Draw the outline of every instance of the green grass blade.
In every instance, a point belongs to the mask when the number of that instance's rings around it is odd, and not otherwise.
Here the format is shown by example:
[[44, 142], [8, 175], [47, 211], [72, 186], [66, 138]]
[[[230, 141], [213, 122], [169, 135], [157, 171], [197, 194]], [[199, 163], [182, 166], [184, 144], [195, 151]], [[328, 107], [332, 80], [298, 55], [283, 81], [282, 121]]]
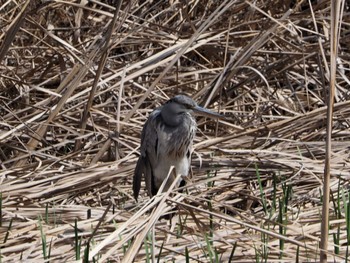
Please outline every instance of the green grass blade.
[[262, 182], [261, 179], [259, 169], [256, 163], [255, 164], [255, 168], [256, 174], [258, 181], [259, 188], [260, 194], [261, 199], [264, 211], [266, 215], [268, 215], [267, 204], [266, 196], [264, 191], [263, 190]]
[[79, 260], [80, 258], [81, 240], [80, 238], [79, 240], [79, 234], [78, 234], [79, 232], [77, 223], [77, 219], [75, 219], [74, 231], [75, 235], [75, 256], [76, 260]]
[[46, 259], [48, 259], [47, 248], [46, 236], [43, 230], [42, 222], [42, 218], [40, 215], [38, 220], [40, 232], [41, 237], [42, 245], [43, 258]]
[[10, 220], [8, 228], [6, 233], [4, 239], [3, 243], [5, 244], [7, 241], [10, 231], [11, 231], [13, 219], [11, 217], [11, 220]]

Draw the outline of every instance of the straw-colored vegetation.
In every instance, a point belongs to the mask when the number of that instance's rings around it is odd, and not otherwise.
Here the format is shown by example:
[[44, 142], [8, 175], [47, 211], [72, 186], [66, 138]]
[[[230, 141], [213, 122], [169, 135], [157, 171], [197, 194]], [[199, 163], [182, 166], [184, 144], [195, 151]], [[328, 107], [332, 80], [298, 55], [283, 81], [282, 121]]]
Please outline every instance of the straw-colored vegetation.
[[[117, 0], [101, 1], [10, 1], [1, 1], [0, 34], [0, 143], [1, 181], [0, 262], [69, 262], [77, 260], [96, 262], [143, 262], [154, 259], [163, 262], [318, 262], [320, 234], [327, 112], [327, 99], [330, 77], [330, 40], [331, 8], [329, 1], [223, 1], [122, 1], [121, 6]], [[169, 191], [150, 200], [143, 188], [138, 204], [132, 197], [131, 187], [133, 172], [138, 155], [141, 129], [150, 111], [178, 93], [187, 93], [203, 106], [226, 115], [228, 119], [218, 121], [199, 118], [192, 163], [192, 173], [183, 192]], [[349, 147], [350, 143], [350, 73], [350, 4], [344, 0], [342, 8], [333, 124], [331, 163], [331, 185], [328, 259], [331, 263], [346, 260], [350, 239]], [[171, 210], [176, 212], [171, 221], [162, 217]]]

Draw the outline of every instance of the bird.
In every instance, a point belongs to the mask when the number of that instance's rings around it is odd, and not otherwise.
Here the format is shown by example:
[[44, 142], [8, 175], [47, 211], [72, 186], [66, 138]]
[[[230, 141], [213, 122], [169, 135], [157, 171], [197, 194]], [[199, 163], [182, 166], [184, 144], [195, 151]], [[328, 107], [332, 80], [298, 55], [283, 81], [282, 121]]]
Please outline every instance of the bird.
[[[175, 168], [174, 172], [169, 175], [169, 178], [164, 187], [164, 192], [168, 189], [179, 174], [183, 177], [189, 176], [193, 141], [197, 128], [197, 124], [193, 114], [223, 119], [224, 115], [218, 114], [197, 105], [196, 101], [185, 95], [177, 95], [170, 99], [163, 105], [155, 109], [149, 116], [142, 129], [141, 136], [140, 155], [134, 171], [133, 182], [133, 192], [135, 200], [137, 201], [141, 186], [142, 177], [144, 177], [147, 192], [150, 197], [156, 195], [163, 182], [168, 176], [171, 166]], [[184, 186], [184, 182], [183, 178], [178, 184], [178, 186]]]

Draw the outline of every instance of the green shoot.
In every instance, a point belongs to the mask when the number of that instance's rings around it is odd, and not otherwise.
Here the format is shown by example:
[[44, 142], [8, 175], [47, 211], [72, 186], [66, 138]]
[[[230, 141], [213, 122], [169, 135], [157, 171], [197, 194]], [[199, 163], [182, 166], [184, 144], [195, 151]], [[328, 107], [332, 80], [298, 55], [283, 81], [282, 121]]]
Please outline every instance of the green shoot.
[[258, 180], [259, 187], [261, 200], [262, 202], [263, 208], [265, 212], [266, 216], [268, 213], [267, 206], [267, 202], [265, 192], [264, 193], [261, 179], [259, 169], [256, 163], [255, 162], [255, 167], [256, 173]]
[[0, 192], [0, 227], [2, 227], [2, 217], [3, 219], [2, 212], [2, 192]]
[[[209, 170], [207, 173], [207, 178], [209, 179], [215, 177], [217, 175], [217, 171], [216, 171], [213, 173], [212, 174]], [[215, 181], [213, 180], [214, 181], [210, 181], [207, 183], [207, 187], [209, 188], [213, 188], [214, 187]]]
[[45, 223], [48, 224], [49, 222], [49, 213], [48, 208], [48, 204], [47, 202], [45, 209]]
[[215, 253], [213, 249], [213, 245], [212, 247], [213, 242], [210, 237], [210, 235], [205, 234], [205, 239], [207, 246], [208, 254], [210, 262], [215, 262], [214, 257], [215, 259]]
[[84, 251], [84, 257], [83, 262], [89, 262], [89, 257], [90, 243], [87, 243], [86, 247]]
[[296, 255], [295, 259], [295, 263], [299, 263], [299, 254], [300, 250], [299, 252], [300, 248], [301, 247], [297, 246]]
[[[279, 199], [279, 213], [278, 217], [279, 227], [279, 234], [281, 235], [285, 235], [286, 230], [285, 232], [284, 221], [284, 202]], [[282, 259], [283, 255], [284, 247], [284, 243], [285, 243], [283, 239], [280, 239], [279, 242], [280, 249], [280, 253], [279, 258]]]
[[185, 257], [186, 263], [189, 263], [190, 261], [189, 253], [188, 248], [186, 245], [185, 250]]
[[233, 258], [237, 244], [237, 242], [235, 242], [232, 248], [228, 262], [230, 263], [233, 262]]
[[151, 231], [149, 231], [144, 241], [144, 244], [146, 256], [146, 262], [149, 263], [152, 261], [152, 246], [150, 245], [152, 242], [152, 235]]
[[75, 219], [75, 224], [74, 228], [75, 236], [75, 254], [76, 260], [80, 260], [81, 241], [83, 239], [79, 238], [79, 231], [77, 223], [77, 219]]
[[9, 223], [8, 229], [5, 235], [3, 243], [5, 244], [7, 241], [10, 231], [11, 231], [13, 219], [11, 218], [10, 222]]
[[165, 241], [163, 241], [161, 246], [160, 249], [157, 259], [157, 263], [160, 263], [161, 256], [163, 248]]
[[44, 260], [48, 259], [47, 247], [46, 236], [43, 230], [42, 222], [42, 218], [43, 217], [39, 216], [38, 221], [40, 230], [42, 245], [43, 258], [46, 259]]

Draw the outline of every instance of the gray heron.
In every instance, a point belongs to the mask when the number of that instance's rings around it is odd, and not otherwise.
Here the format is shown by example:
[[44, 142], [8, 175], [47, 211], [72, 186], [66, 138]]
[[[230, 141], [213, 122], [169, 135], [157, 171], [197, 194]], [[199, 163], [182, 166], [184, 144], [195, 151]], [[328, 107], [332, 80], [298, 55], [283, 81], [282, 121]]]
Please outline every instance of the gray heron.
[[169, 175], [169, 178], [164, 187], [164, 192], [168, 189], [179, 173], [182, 177], [189, 175], [193, 140], [196, 132], [197, 126], [193, 113], [199, 115], [217, 118], [223, 118], [224, 116], [210, 111], [197, 105], [195, 101], [184, 95], [177, 95], [158, 108], [153, 111], [144, 125], [141, 136], [140, 156], [134, 171], [133, 184], [133, 191], [135, 200], [137, 200], [141, 186], [141, 180], [144, 175], [147, 192], [150, 197], [156, 195], [163, 182], [168, 176], [171, 166], [174, 166], [174, 172]]

